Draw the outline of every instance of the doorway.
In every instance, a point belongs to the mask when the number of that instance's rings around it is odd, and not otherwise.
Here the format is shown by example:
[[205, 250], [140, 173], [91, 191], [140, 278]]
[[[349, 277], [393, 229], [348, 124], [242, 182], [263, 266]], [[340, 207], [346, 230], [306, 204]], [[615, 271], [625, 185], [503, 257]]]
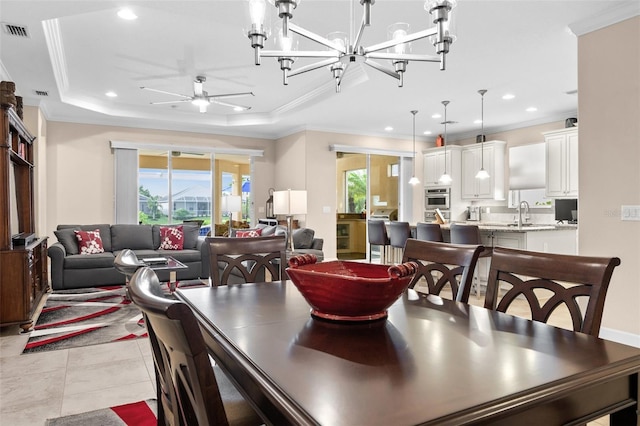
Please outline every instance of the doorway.
[[[337, 197], [336, 239], [337, 257], [342, 260], [366, 260], [368, 253], [367, 220], [378, 211], [395, 211], [396, 217], [399, 206], [399, 181], [400, 157], [388, 155], [337, 152], [336, 159], [337, 183], [336, 193]], [[377, 249], [371, 256], [379, 256]]]

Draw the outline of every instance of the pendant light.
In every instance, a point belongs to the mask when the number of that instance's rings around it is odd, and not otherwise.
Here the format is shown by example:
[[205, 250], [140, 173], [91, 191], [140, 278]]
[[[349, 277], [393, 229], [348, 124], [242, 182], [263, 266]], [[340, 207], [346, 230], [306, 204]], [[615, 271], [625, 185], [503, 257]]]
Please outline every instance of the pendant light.
[[486, 179], [490, 177], [489, 173], [484, 169], [484, 150], [483, 150], [485, 138], [484, 131], [484, 120], [483, 111], [484, 95], [487, 91], [486, 89], [482, 89], [477, 91], [481, 96], [481, 135], [480, 133], [481, 141], [481, 168], [478, 172], [475, 177], [482, 180]]
[[416, 152], [415, 131], [415, 117], [418, 112], [417, 110], [414, 110], [410, 111], [413, 116], [413, 175], [409, 181], [408, 183], [412, 185], [415, 185], [420, 183], [419, 179], [416, 176]]
[[439, 179], [440, 184], [448, 185], [452, 182], [452, 178], [447, 172], [447, 111], [447, 106], [450, 101], [443, 101], [441, 102], [444, 106], [444, 140], [443, 144], [444, 148], [444, 171], [443, 175]]

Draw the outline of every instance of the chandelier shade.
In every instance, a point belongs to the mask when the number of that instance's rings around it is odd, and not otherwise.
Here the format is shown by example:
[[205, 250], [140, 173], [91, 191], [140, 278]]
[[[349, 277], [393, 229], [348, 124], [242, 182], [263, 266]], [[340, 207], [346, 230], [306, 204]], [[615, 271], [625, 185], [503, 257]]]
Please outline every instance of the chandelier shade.
[[[321, 50], [299, 51], [293, 46], [280, 46], [280, 50], [263, 50], [269, 34], [264, 25], [266, 7], [265, 0], [249, 0], [251, 27], [247, 34], [254, 52], [254, 65], [260, 65], [262, 57], [276, 57], [283, 73], [283, 84], [287, 86], [289, 77], [328, 66], [335, 81], [336, 92], [340, 91], [342, 79], [350, 64], [355, 63], [363, 63], [398, 80], [398, 86], [402, 88], [404, 73], [410, 61], [439, 62], [441, 71], [446, 69], [446, 56], [455, 37], [452, 33], [452, 11], [456, 5], [456, 0], [428, 0], [423, 8], [429, 13], [430, 28], [410, 33], [408, 24], [402, 23], [394, 24], [388, 27], [389, 39], [371, 46], [363, 46], [361, 42], [365, 28], [371, 26], [371, 9], [376, 0], [359, 0], [363, 8], [362, 21], [354, 39], [324, 37], [292, 23], [294, 10], [299, 6], [301, 0], [268, 0], [277, 10], [278, 16], [282, 21], [282, 38], [291, 38], [293, 33], [323, 46]], [[417, 54], [410, 53], [411, 42], [427, 38], [435, 47], [435, 55]], [[293, 65], [297, 58], [315, 58], [319, 61], [294, 69]], [[378, 60], [389, 61], [391, 66], [382, 64]]]

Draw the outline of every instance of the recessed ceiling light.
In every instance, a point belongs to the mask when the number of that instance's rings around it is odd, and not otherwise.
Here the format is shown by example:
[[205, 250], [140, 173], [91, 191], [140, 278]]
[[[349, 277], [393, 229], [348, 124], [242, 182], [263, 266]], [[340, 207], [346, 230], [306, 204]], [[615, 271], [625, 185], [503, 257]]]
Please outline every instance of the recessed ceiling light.
[[477, 119], [472, 123], [477, 124], [481, 124], [482, 122], [482, 120], [481, 119]]
[[119, 10], [117, 14], [121, 19], [128, 20], [134, 20], [138, 18], [138, 17], [132, 10], [127, 8], [124, 8]]
[[428, 131], [424, 131], [423, 134], [426, 135], [431, 135], [432, 133], [432, 131], [426, 130]]
[[237, 112], [244, 111], [245, 108], [244, 108], [240, 106], [237, 106], [233, 108], [235, 112], [236, 111]]
[[104, 94], [108, 97], [116, 97], [118, 96], [115, 92], [111, 91], [109, 91]]
[[388, 131], [392, 131], [393, 129], [394, 128], [390, 126], [388, 126], [383, 130]]
[[508, 93], [502, 96], [503, 101], [504, 100], [510, 100], [515, 98], [515, 95]]
[[435, 115], [434, 113], [431, 117], [435, 119], [441, 118], [442, 116], [441, 114], [437, 113]]
[[525, 110], [528, 112], [536, 112], [538, 109], [535, 107], [530, 107]]

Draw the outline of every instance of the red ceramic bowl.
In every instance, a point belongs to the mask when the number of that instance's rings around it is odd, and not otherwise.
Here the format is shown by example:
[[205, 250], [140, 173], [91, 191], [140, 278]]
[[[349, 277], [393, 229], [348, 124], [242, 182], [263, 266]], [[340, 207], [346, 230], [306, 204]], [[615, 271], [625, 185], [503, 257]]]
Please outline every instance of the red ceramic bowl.
[[393, 266], [345, 261], [334, 261], [315, 263], [314, 257], [297, 256], [290, 259], [287, 274], [312, 308], [311, 314], [320, 318], [339, 321], [368, 321], [387, 317], [387, 310], [407, 288], [417, 269], [417, 265], [413, 262]]

